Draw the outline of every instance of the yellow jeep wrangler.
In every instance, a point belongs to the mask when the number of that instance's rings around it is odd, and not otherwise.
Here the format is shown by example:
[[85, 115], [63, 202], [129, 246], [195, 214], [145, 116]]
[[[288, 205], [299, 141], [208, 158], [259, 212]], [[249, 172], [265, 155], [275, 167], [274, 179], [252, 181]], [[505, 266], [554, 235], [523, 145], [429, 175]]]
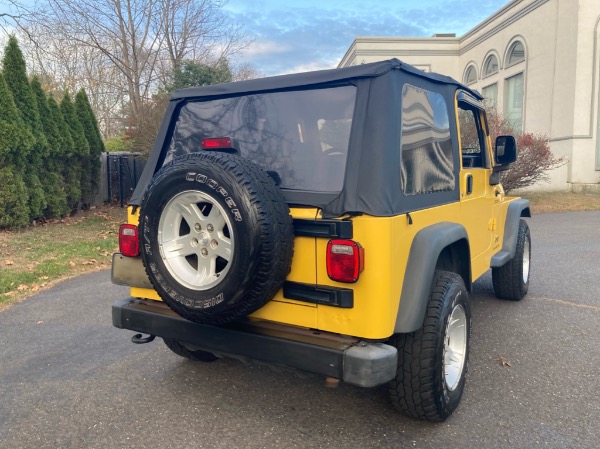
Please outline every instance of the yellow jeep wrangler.
[[368, 388], [388, 383], [391, 401], [401, 411], [415, 418], [442, 421], [458, 406], [465, 385], [471, 329], [469, 294], [473, 282], [491, 268], [495, 293], [501, 298], [518, 301], [526, 295], [529, 282], [530, 234], [524, 218], [531, 215], [528, 201], [505, 196], [499, 176], [517, 157], [515, 138], [501, 135], [492, 147], [481, 95], [447, 76], [423, 72], [394, 59], [360, 66], [179, 90], [173, 94], [143, 174], [130, 201], [128, 222], [119, 229], [120, 252], [113, 256], [113, 282], [131, 287], [131, 297], [113, 304], [113, 325], [140, 333], [132, 341], [145, 344], [158, 336], [178, 355], [200, 361], [214, 361], [221, 357], [235, 357], [288, 366]]

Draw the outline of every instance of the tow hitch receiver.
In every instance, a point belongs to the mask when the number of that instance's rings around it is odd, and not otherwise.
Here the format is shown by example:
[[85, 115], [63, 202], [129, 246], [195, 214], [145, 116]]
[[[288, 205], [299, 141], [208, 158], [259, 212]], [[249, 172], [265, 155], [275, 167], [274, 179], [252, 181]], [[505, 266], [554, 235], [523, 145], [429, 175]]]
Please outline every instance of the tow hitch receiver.
[[147, 335], [149, 336], [145, 337], [144, 338], [142, 334], [136, 334], [132, 337], [131, 341], [135, 344], [144, 344], [152, 342], [156, 337], [153, 335]]

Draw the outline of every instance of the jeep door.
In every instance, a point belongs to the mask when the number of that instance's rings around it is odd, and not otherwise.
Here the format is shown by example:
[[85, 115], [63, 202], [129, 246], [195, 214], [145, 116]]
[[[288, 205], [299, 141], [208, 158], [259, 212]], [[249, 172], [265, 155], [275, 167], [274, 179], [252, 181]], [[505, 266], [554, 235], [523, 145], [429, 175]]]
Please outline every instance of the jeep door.
[[461, 211], [468, 234], [473, 262], [473, 278], [477, 277], [489, 267], [486, 259], [492, 241], [495, 224], [493, 211], [496, 200], [496, 189], [490, 185], [489, 179], [492, 172], [488, 133], [486, 129], [485, 116], [482, 103], [463, 92], [459, 92], [457, 98], [457, 112], [461, 155], [460, 190]]

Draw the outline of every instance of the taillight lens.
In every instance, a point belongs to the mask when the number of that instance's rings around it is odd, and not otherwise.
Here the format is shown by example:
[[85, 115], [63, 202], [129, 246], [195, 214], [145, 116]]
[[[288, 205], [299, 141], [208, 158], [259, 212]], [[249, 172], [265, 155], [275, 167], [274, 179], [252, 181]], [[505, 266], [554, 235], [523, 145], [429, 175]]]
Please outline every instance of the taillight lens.
[[134, 225], [128, 224], [122, 224], [119, 229], [119, 249], [122, 255], [129, 257], [135, 257], [139, 255], [139, 250], [138, 227]]
[[330, 240], [327, 246], [326, 263], [328, 276], [335, 281], [349, 283], [353, 283], [357, 281], [360, 273], [364, 268], [364, 250], [359, 243], [349, 240]]

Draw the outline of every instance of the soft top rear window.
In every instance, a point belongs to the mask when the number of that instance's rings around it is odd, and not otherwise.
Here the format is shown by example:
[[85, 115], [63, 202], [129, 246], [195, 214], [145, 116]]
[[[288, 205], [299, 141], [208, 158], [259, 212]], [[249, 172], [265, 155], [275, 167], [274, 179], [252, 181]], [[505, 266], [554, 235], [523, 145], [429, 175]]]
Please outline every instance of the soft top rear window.
[[350, 85], [312, 90], [272, 92], [204, 101], [189, 101], [180, 110], [165, 162], [194, 151], [201, 151], [201, 139], [213, 137], [231, 137], [238, 142], [241, 156], [249, 159], [268, 172], [277, 172], [273, 176], [283, 189], [323, 192], [338, 192], [342, 190], [356, 94], [356, 87]]

